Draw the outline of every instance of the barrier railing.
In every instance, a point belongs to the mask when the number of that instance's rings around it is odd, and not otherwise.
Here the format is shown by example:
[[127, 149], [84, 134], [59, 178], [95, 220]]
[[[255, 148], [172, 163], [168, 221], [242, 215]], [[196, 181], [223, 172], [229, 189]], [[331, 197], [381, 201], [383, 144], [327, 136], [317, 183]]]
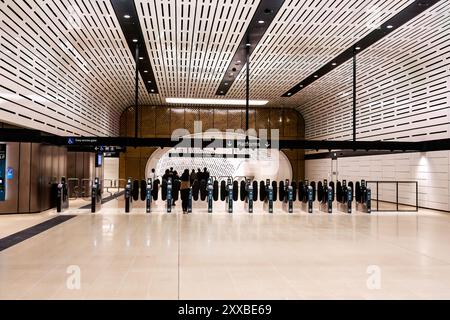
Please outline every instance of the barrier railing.
[[[371, 187], [372, 195], [372, 203], [376, 201], [376, 206], [372, 205], [372, 210], [382, 212], [392, 211], [405, 212], [418, 211], [419, 206], [418, 193], [418, 181], [367, 181], [367, 186]], [[401, 195], [400, 193], [400, 189], [406, 187], [406, 191], [405, 189]]]

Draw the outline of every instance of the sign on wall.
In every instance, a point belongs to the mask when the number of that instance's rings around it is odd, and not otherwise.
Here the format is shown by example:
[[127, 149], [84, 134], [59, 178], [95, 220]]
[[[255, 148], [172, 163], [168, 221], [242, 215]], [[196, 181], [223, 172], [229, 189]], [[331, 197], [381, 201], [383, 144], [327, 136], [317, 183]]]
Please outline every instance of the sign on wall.
[[6, 191], [5, 171], [6, 169], [6, 144], [0, 144], [0, 201], [5, 201]]

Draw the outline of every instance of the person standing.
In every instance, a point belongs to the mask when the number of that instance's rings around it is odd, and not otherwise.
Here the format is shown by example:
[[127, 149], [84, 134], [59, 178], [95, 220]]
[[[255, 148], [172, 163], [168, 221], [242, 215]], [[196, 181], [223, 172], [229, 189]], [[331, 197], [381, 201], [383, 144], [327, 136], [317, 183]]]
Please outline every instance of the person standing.
[[192, 171], [190, 175], [190, 182], [191, 186], [193, 184], [196, 179], [197, 181], [197, 175], [194, 168], [193, 170], [192, 168]]
[[181, 183], [180, 187], [181, 193], [182, 206], [183, 214], [187, 214], [188, 203], [189, 199], [190, 179], [189, 170], [187, 169], [186, 168], [181, 176]]
[[[172, 206], [175, 206], [178, 199], [180, 187], [180, 178], [178, 175], [177, 171], [173, 171], [172, 174], [172, 195], [173, 201]], [[172, 167], [171, 169], [173, 169]]]
[[210, 175], [209, 171], [208, 173], [206, 166], [204, 169], [203, 175], [203, 179], [207, 182], [208, 182]]
[[201, 168], [196, 169], [198, 170], [197, 173], [197, 181], [200, 183], [203, 179], [203, 174], [200, 169]]

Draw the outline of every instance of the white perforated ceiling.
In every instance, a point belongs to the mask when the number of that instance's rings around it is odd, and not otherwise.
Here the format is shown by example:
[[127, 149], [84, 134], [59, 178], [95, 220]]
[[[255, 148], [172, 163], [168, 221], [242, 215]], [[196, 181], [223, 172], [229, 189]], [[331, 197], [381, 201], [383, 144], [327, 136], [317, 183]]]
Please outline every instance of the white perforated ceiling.
[[[1, 63], [0, 76], [0, 116], [2, 120], [59, 134], [106, 135], [117, 135], [121, 111], [134, 103], [134, 62], [109, 0], [83, 1], [67, 0], [0, 0]], [[140, 104], [164, 106], [166, 97], [218, 98], [215, 94], [225, 71], [233, 56], [259, 3], [259, 0], [136, 0], [135, 3], [150, 59], [158, 83], [159, 95], [148, 94], [140, 81]], [[306, 103], [306, 94], [301, 92], [291, 98], [281, 98], [282, 94], [382, 23], [410, 4], [413, 0], [286, 0], [251, 57], [251, 99], [269, 99], [269, 106], [297, 107]], [[241, 72], [225, 98], [245, 98], [245, 78]], [[311, 116], [306, 108], [301, 108], [307, 118]], [[392, 32], [391, 37], [399, 33], [400, 29]], [[340, 83], [331, 82], [330, 87]]]
[[[357, 140], [399, 140], [416, 141], [449, 138], [450, 127], [450, 1], [442, 1], [357, 55]], [[352, 138], [352, 62], [348, 61], [301, 91], [294, 98], [299, 100], [299, 110], [305, 116], [306, 137], [310, 139], [322, 139], [347, 140]]]
[[[66, 0], [51, 1], [33, 0], [2, 0], [0, 4], [1, 67], [0, 72], [0, 118], [5, 121], [58, 134], [103, 135], [118, 135], [119, 118], [122, 111], [134, 102], [134, 62], [126, 43], [109, 0], [84, 1]], [[148, 104], [159, 103], [159, 97], [150, 98], [141, 81], [140, 90], [141, 103]]]

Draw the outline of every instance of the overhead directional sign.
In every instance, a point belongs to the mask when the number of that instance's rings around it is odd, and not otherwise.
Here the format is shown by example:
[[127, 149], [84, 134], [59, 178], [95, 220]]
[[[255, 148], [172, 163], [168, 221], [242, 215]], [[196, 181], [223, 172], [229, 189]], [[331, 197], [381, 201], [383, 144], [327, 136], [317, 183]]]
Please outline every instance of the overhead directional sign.
[[[2, 128], [0, 131], [0, 136], [3, 142], [30, 142], [43, 143], [73, 147], [78, 146], [84, 146], [89, 147], [101, 146], [160, 147], [175, 147], [182, 143], [189, 146], [199, 146], [206, 149], [213, 141], [215, 146], [223, 148], [229, 147], [226, 139], [210, 139], [189, 138], [185, 140], [182, 138], [174, 140], [170, 138], [142, 138], [120, 137], [65, 137], [45, 134], [36, 130], [20, 129], [8, 129]], [[404, 141], [343, 141], [321, 140], [307, 140], [281, 139], [279, 140], [260, 140], [259, 148], [284, 149], [335, 150], [380, 150], [388, 152], [397, 151], [425, 152], [427, 151], [450, 150], [450, 139], [440, 139], [436, 140], [408, 142]], [[237, 148], [237, 140], [233, 140], [231, 148]], [[249, 136], [249, 141], [253, 138]], [[248, 146], [251, 148], [250, 141]]]

